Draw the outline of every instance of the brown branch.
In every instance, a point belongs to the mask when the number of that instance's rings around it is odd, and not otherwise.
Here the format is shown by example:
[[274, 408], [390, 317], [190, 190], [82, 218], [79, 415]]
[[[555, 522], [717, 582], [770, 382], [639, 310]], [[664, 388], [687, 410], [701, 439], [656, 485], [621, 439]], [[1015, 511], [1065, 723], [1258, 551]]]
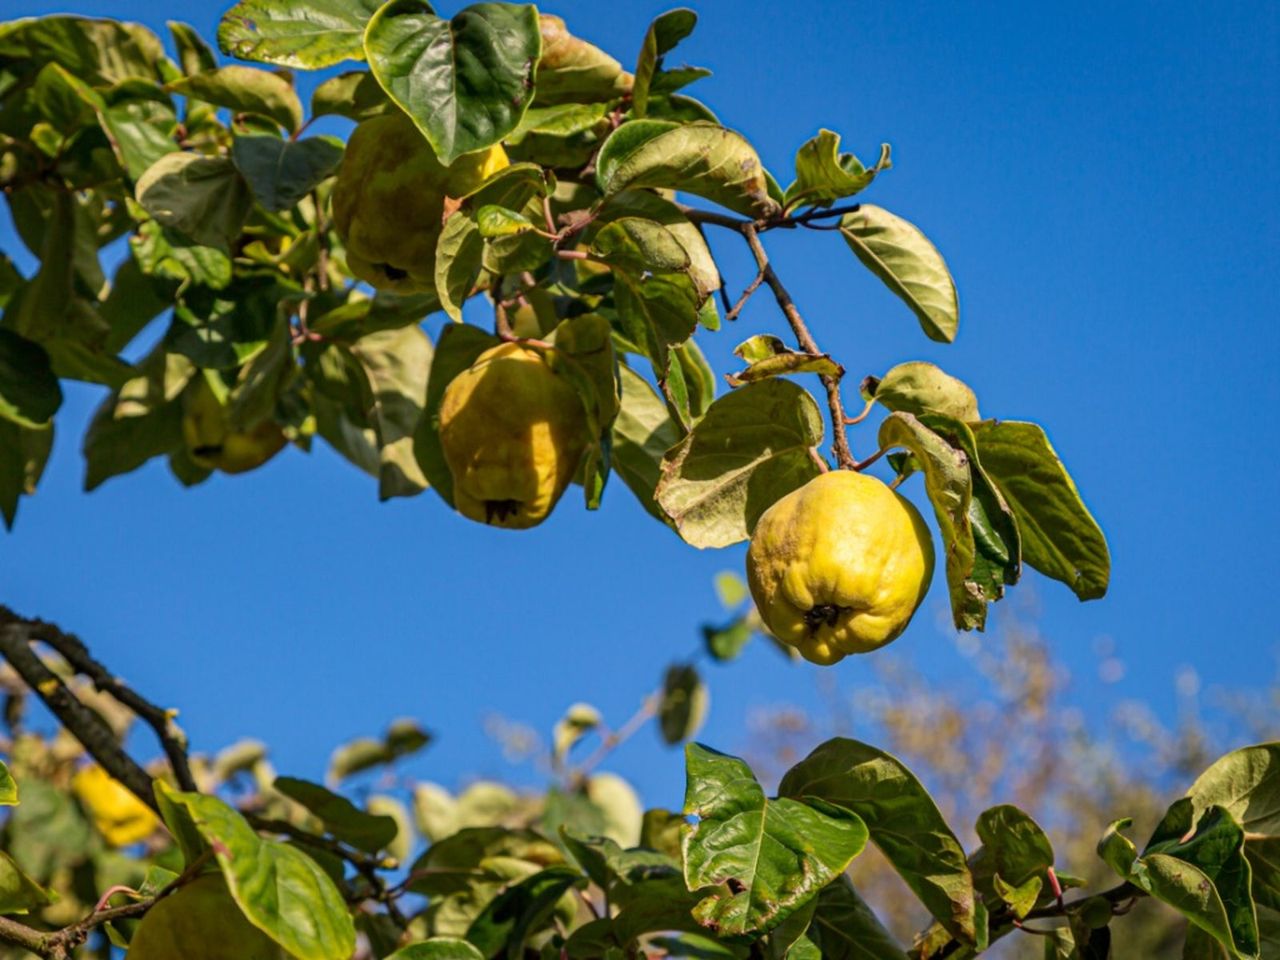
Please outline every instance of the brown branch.
[[80, 674], [90, 680], [97, 691], [106, 693], [131, 710], [153, 730], [164, 751], [179, 787], [183, 791], [194, 792], [198, 789], [189, 767], [186, 736], [174, 722], [175, 711], [161, 708], [144, 698], [92, 656], [83, 642], [75, 635], [63, 631], [55, 625], [38, 619], [26, 619], [30, 636], [45, 643], [59, 653]]
[[[770, 288], [779, 307], [788, 321], [799, 345], [805, 352], [813, 356], [824, 356], [813, 338], [789, 293], [776, 274], [760, 241], [757, 228], [753, 223], [744, 223], [740, 229], [750, 248], [763, 280]], [[850, 449], [845, 427], [845, 417], [840, 392], [840, 375], [821, 374], [820, 379], [826, 391], [830, 410], [833, 436], [832, 445], [838, 467], [854, 470], [857, 462]]]
[[736, 320], [741, 311], [745, 306], [747, 302], [765, 280], [765, 275], [763, 271], [759, 271], [754, 279], [745, 289], [733, 306], [727, 310], [725, 321], [730, 322]]
[[82, 704], [60, 678], [56, 676], [31, 648], [31, 643], [38, 638], [34, 635], [33, 624], [18, 617], [9, 608], [0, 606], [0, 652], [67, 730], [71, 733], [110, 776], [121, 783], [152, 809], [159, 811], [152, 789], [152, 777], [123, 750], [113, 730], [97, 714]]
[[584, 779], [615, 749], [629, 739], [644, 726], [647, 721], [656, 716], [663, 692], [659, 689], [647, 696], [635, 713], [617, 730], [606, 734], [597, 748], [575, 771], [575, 776], [580, 779]]

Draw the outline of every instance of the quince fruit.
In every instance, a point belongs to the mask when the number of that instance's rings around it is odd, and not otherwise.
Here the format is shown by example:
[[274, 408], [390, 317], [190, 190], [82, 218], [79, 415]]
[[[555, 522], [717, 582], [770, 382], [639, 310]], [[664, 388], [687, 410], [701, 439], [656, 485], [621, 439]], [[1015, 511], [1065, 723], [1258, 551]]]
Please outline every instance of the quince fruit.
[[347, 264], [353, 275], [379, 289], [401, 294], [434, 293], [435, 251], [445, 217], [446, 197], [461, 198], [493, 174], [510, 165], [501, 144], [460, 157], [445, 167], [408, 115], [398, 111], [360, 122], [350, 137], [332, 196], [333, 222], [346, 247]]
[[140, 920], [127, 952], [127, 960], [270, 960], [288, 960], [289, 955], [265, 933], [250, 923], [232, 897], [221, 874], [206, 874], [158, 901]]
[[98, 831], [112, 847], [128, 846], [146, 839], [154, 833], [161, 823], [152, 810], [122, 784], [113, 778], [101, 767], [95, 764], [81, 769], [72, 778], [72, 790], [89, 815]]
[[544, 352], [509, 341], [483, 352], [473, 365], [455, 377], [445, 389], [439, 412], [439, 433], [445, 460], [452, 475], [454, 505], [465, 517], [496, 526], [521, 529], [535, 526], [547, 517], [573, 478], [588, 440], [585, 409], [575, 388], [549, 366]]
[[201, 466], [231, 474], [243, 473], [259, 467], [282, 449], [287, 440], [278, 425], [268, 420], [261, 421], [246, 430], [233, 429], [228, 408], [219, 400], [203, 375], [198, 374], [184, 395], [183, 438], [192, 460]]
[[930, 585], [934, 560], [931, 534], [915, 507], [877, 478], [847, 470], [836, 470], [821, 475], [777, 501], [761, 516], [753, 532], [747, 556], [748, 583], [763, 622], [778, 639], [798, 649], [807, 660], [827, 666], [847, 655], [871, 651], [897, 638], [907, 626]]

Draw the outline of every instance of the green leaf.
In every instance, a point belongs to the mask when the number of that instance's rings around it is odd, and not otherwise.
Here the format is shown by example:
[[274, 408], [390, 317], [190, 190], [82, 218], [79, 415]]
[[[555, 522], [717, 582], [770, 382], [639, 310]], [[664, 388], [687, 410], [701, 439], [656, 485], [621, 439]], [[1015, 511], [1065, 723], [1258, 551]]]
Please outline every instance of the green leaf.
[[606, 140], [597, 157], [596, 178], [601, 191], [608, 197], [626, 190], [647, 187], [669, 188], [695, 194], [752, 218], [775, 216], [781, 208], [769, 194], [765, 171], [754, 148], [740, 134], [712, 123], [698, 122], [681, 125], [667, 121], [641, 120], [623, 124]]
[[907, 960], [906, 954], [859, 895], [847, 877], [841, 877], [826, 887], [819, 896], [808, 935], [820, 949], [823, 960]]
[[358, 808], [345, 798], [318, 784], [290, 777], [277, 777], [272, 784], [275, 790], [300, 804], [322, 821], [327, 831], [338, 840], [371, 854], [387, 848], [397, 835], [397, 823], [392, 817], [370, 814]]
[[36, 428], [48, 423], [61, 405], [62, 393], [57, 377], [54, 373], [47, 352], [39, 345], [8, 330], [0, 328], [0, 417], [25, 427]]
[[878, 173], [891, 167], [889, 144], [882, 144], [880, 157], [876, 165], [868, 171], [855, 155], [839, 153], [840, 135], [823, 128], [817, 135], [805, 143], [797, 153], [795, 162], [796, 178], [785, 192], [785, 206], [789, 210], [802, 206], [825, 207], [839, 199], [855, 195], [869, 185]]
[[777, 500], [821, 473], [813, 452], [822, 441], [823, 419], [816, 403], [806, 391], [787, 380], [772, 379], [742, 387], [716, 400], [689, 434], [664, 457], [656, 498], [685, 541], [699, 547], [724, 546], [746, 539], [761, 514]]
[[196, 369], [186, 357], [176, 354], [167, 354], [159, 347], [139, 364], [139, 375], [127, 382], [105, 399], [94, 414], [84, 438], [83, 449], [86, 462], [85, 490], [89, 492], [109, 478], [135, 470], [150, 459], [182, 447], [182, 407], [180, 396]]
[[470, 943], [460, 939], [444, 937], [435, 937], [403, 948], [389, 955], [385, 960], [485, 960], [485, 956]]
[[666, 670], [657, 713], [660, 733], [666, 745], [674, 745], [696, 736], [704, 721], [709, 703], [709, 693], [698, 672], [692, 664], [674, 664]]
[[721, 287], [719, 270], [700, 229], [688, 219], [674, 202], [647, 190], [622, 191], [608, 200], [596, 221], [598, 231], [606, 225], [622, 217], [638, 217], [661, 224], [683, 247], [688, 259], [688, 271], [702, 299]]
[[158, 37], [141, 24], [67, 16], [42, 16], [11, 21], [0, 25], [0, 60], [28, 60], [38, 63], [57, 63], [64, 69], [92, 86], [106, 86], [131, 78], [163, 80], [164, 49]]
[[379, 453], [379, 495], [382, 500], [398, 496], [412, 496], [427, 488], [428, 482], [417, 461], [414, 446], [414, 439], [426, 403], [427, 381], [433, 354], [431, 342], [419, 326], [411, 325], [372, 333], [354, 342], [349, 348], [367, 380], [371, 402], [370, 421], [376, 430]]
[[1023, 917], [1034, 905], [1043, 886], [1046, 872], [1054, 864], [1054, 853], [1051, 843], [1042, 829], [1029, 815], [1012, 805], [1001, 805], [987, 809], [977, 818], [976, 832], [983, 845], [969, 859], [977, 889], [987, 897], [996, 897], [1019, 908], [1018, 916]]
[[597, 233], [592, 244], [592, 252], [612, 267], [638, 275], [647, 271], [653, 273], [672, 273], [686, 271], [691, 267], [689, 254], [674, 233], [658, 222], [639, 217], [622, 217], [607, 224]]
[[171, 101], [162, 86], [135, 79], [103, 93], [104, 105], [99, 112], [99, 122], [109, 135], [118, 159], [130, 178], [136, 181], [163, 156], [180, 151], [174, 137], [179, 123]]
[[970, 424], [980, 419], [976, 395], [965, 383], [949, 375], [933, 364], [922, 361], [912, 361], [894, 366], [881, 378], [868, 377], [863, 384], [863, 395], [878, 402], [890, 410], [908, 413], [915, 415], [937, 414]]
[[1258, 918], [1252, 892], [1252, 872], [1244, 851], [1246, 839], [1244, 829], [1223, 807], [1211, 806], [1197, 817], [1192, 800], [1185, 798], [1174, 804], [1166, 814], [1143, 854], [1142, 863], [1157, 854], [1173, 857], [1190, 864], [1204, 873], [1215, 886], [1227, 917], [1232, 938], [1223, 945], [1233, 946], [1241, 956], [1256, 956], [1259, 948]]
[[567, 380], [578, 395], [586, 412], [588, 432], [593, 441], [584, 455], [578, 478], [584, 489], [586, 507], [593, 510], [599, 507], [610, 467], [611, 426], [620, 408], [620, 389], [617, 377], [617, 365], [609, 321], [597, 314], [581, 314], [562, 320], [546, 339], [557, 349], [543, 353], [551, 370]]
[[212, 848], [233, 898], [249, 920], [299, 960], [347, 960], [355, 948], [355, 929], [340, 891], [312, 858], [293, 847], [259, 837], [241, 815], [215, 796], [178, 792], [156, 780], [156, 789], [174, 806], [184, 809], [202, 837]]
[[335, 171], [342, 160], [343, 148], [340, 141], [327, 137], [313, 137], [295, 141], [260, 135], [256, 136], [238, 136], [233, 141], [231, 155], [236, 167], [245, 178], [258, 202], [270, 212], [280, 212], [290, 209]]
[[[232, 262], [225, 245], [221, 247], [198, 245], [177, 231], [163, 226], [156, 221], [148, 218], [139, 223], [136, 233], [129, 238], [131, 251], [141, 273], [158, 281], [186, 281], [219, 291], [229, 285], [232, 277]], [[167, 301], [156, 310], [157, 315], [172, 303], [172, 292]]]
[[542, 106], [569, 103], [591, 103], [617, 99], [631, 89], [633, 79], [617, 60], [599, 48], [569, 33], [561, 18], [543, 13], [539, 17], [541, 40], [541, 56], [536, 69], [535, 103]]
[[716, 376], [700, 347], [694, 339], [691, 338], [672, 348], [673, 362], [679, 364], [687, 390], [690, 419], [694, 421], [701, 419], [714, 401], [716, 396]]
[[971, 517], [972, 486], [968, 458], [909, 413], [893, 413], [882, 422], [878, 435], [881, 448], [900, 446], [909, 449], [924, 472], [926, 491], [934, 509], [944, 547], [947, 580], [956, 629], [981, 629], [985, 622], [987, 601], [982, 589], [973, 579], [976, 553]]
[[715, 661], [726, 662], [737, 658], [751, 638], [754, 632], [750, 613], [736, 618], [726, 625], [720, 626], [705, 624], [701, 628], [705, 649]]
[[585, 885], [585, 879], [573, 868], [553, 865], [509, 887], [490, 902], [468, 929], [466, 937], [487, 958], [502, 956], [512, 960], [523, 956], [524, 946], [530, 936], [547, 924], [560, 898], [572, 888]]
[[575, 703], [569, 707], [564, 716], [556, 723], [553, 733], [553, 753], [554, 763], [559, 766], [575, 744], [601, 725], [602, 719], [600, 712], [594, 706], [584, 703]]
[[163, 226], [177, 230], [199, 244], [226, 250], [232, 240], [239, 235], [250, 210], [252, 199], [248, 186], [229, 158], [209, 157], [184, 152], [164, 155], [140, 177], [136, 186], [136, 198], [143, 208]]
[[212, 71], [195, 74], [169, 84], [168, 89], [175, 93], [226, 108], [237, 114], [254, 114], [269, 118], [291, 133], [295, 133], [301, 125], [303, 117], [302, 105], [290, 82], [276, 73], [252, 67], [229, 65]]
[[[1249, 867], [1241, 853], [1244, 837], [1240, 827], [1223, 808], [1214, 807], [1197, 827], [1197, 836], [1186, 842], [1174, 840], [1155, 845], [1139, 857], [1133, 844], [1119, 832], [1131, 825], [1128, 819], [1113, 823], [1099, 842], [1098, 853], [1118, 875], [1153, 897], [1172, 907], [1231, 951], [1233, 956], [1253, 958], [1258, 956], [1257, 919], [1253, 902], [1248, 893]], [[1244, 892], [1225, 903], [1211, 873], [1181, 857], [1180, 853], [1203, 861], [1210, 872], [1221, 873], [1226, 868], [1225, 880], [1233, 894], [1243, 880]], [[1185, 804], [1184, 811], [1190, 814], [1190, 804]]]
[[646, 33], [637, 64], [632, 92], [633, 109], [636, 117], [643, 117], [646, 112], [651, 85], [662, 66], [664, 56], [693, 31], [697, 21], [697, 15], [692, 9], [678, 8], [663, 13], [653, 20]]
[[305, 69], [320, 69], [348, 59], [362, 60], [364, 31], [367, 22], [380, 5], [380, 0], [290, 0], [286, 4], [274, 0], [242, 0], [223, 15], [218, 31], [218, 43], [224, 53], [240, 58]]
[[335, 785], [355, 774], [381, 766], [388, 765], [422, 750], [431, 742], [431, 735], [414, 720], [402, 719], [392, 723], [381, 739], [367, 738], [358, 738], [336, 749], [331, 757], [325, 782]]
[[1105, 537], [1079, 496], [1077, 489], [1041, 427], [1035, 424], [1015, 421], [986, 421], [974, 425], [973, 431], [983, 466], [1013, 510], [1021, 536], [1023, 557], [1027, 563], [1044, 574], [1067, 584], [1082, 601], [1104, 596], [1110, 576], [1110, 557]]
[[919, 418], [922, 424], [944, 438], [967, 458], [971, 493], [968, 510], [975, 548], [973, 569], [966, 579], [966, 591], [976, 599], [990, 603], [1002, 599], [1006, 585], [1017, 584], [1021, 574], [1021, 539], [1017, 522], [1009, 505], [981, 462], [975, 437], [969, 425], [948, 417], [927, 413]]
[[213, 52], [193, 27], [185, 23], [171, 20], [166, 22], [179, 55], [179, 64], [184, 74], [189, 75], [216, 69], [216, 62]]
[[323, 82], [316, 87], [311, 97], [311, 113], [313, 117], [336, 115], [360, 121], [382, 113], [388, 108], [388, 99], [372, 73], [365, 70], [342, 73]]
[[763, 334], [754, 336], [735, 347], [734, 354], [749, 364], [744, 371], [728, 376], [729, 384], [736, 386], [777, 376], [811, 372], [829, 376], [842, 376], [843, 368], [826, 354], [814, 355], [789, 349], [781, 339], [772, 335]]
[[372, 71], [392, 99], [414, 120], [443, 163], [450, 164], [460, 155], [490, 147], [516, 129], [531, 99], [535, 66], [540, 56], [541, 44], [537, 12], [533, 6], [498, 3], [474, 3], [447, 21], [437, 16], [425, 0], [390, 0], [371, 19], [365, 33], [365, 50]]
[[467, 211], [456, 211], [445, 223], [436, 247], [434, 277], [437, 296], [447, 315], [456, 322], [462, 322], [462, 306], [473, 290], [483, 268], [484, 238], [475, 217]]
[[54, 891], [46, 889], [29, 877], [7, 853], [0, 851], [0, 915], [25, 914], [33, 910], [37, 910], [54, 903], [58, 900], [58, 896]]
[[699, 820], [682, 828], [685, 880], [691, 892], [728, 885], [707, 895], [695, 908], [695, 918], [722, 936], [768, 932], [815, 897], [826, 884], [842, 874], [867, 841], [867, 824], [854, 812], [807, 794], [803, 801], [785, 796], [769, 801], [745, 762], [690, 743], [686, 748], [687, 783], [684, 813]]
[[862, 742], [836, 737], [817, 747], [810, 755], [789, 770], [779, 786], [779, 795], [791, 797], [817, 797], [859, 814], [868, 826], [872, 840], [930, 912], [951, 934], [969, 945], [977, 942], [976, 901], [971, 873], [960, 843], [945, 822], [937, 806], [914, 775], [897, 759]]
[[16, 782], [6, 764], [0, 761], [0, 806], [16, 806], [19, 802], [19, 790]]
[[621, 390], [621, 408], [612, 426], [611, 465], [647, 511], [665, 522], [667, 518], [658, 505], [654, 495], [660, 478], [663, 456], [681, 439], [681, 431], [671, 419], [664, 402], [644, 379], [628, 367], [620, 366], [618, 371]]
[[992, 878], [993, 891], [1000, 901], [1006, 904], [1020, 920], [1025, 917], [1037, 903], [1044, 882], [1040, 876], [1033, 876], [1017, 886], [1011, 885], [1002, 878], [997, 872]]
[[228, 369], [245, 364], [265, 348], [275, 332], [284, 323], [280, 303], [283, 298], [301, 295], [301, 288], [274, 270], [238, 274], [226, 288], [219, 290], [193, 286], [184, 291], [176, 303], [171, 324], [163, 341], [171, 351], [185, 355], [199, 367], [213, 369]]
[[1241, 825], [1246, 835], [1245, 852], [1253, 871], [1253, 894], [1260, 907], [1265, 904], [1274, 910], [1280, 910], [1280, 744], [1268, 743], [1233, 751], [1214, 762], [1195, 782], [1187, 793], [1197, 819], [1205, 811], [1214, 806], [1224, 807]]
[[535, 226], [524, 214], [491, 204], [480, 207], [476, 212], [476, 220], [481, 236], [487, 239], [518, 235], [535, 230]]
[[930, 241], [912, 224], [877, 206], [864, 204], [855, 212], [847, 214], [841, 219], [840, 232], [858, 259], [915, 313], [927, 336], [935, 341], [948, 342], [955, 340], [958, 324], [958, 300], [954, 282], [942, 257]]

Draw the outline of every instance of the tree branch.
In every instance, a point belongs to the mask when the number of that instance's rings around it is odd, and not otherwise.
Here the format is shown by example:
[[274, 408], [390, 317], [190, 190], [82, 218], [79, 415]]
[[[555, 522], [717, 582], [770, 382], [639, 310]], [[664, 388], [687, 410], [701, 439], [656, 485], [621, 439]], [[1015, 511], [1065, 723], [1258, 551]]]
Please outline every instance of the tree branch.
[[[63, 656], [77, 672], [90, 680], [97, 691], [107, 693], [131, 710], [153, 730], [168, 760], [180, 790], [191, 792], [198, 791], [189, 767], [186, 735], [173, 721], [177, 711], [160, 708], [144, 698], [92, 656], [83, 642], [75, 635], [63, 631], [55, 625], [38, 619], [24, 619], [30, 636], [45, 643]], [[0, 616], [13, 612], [0, 606]]]
[[[813, 338], [790, 295], [772, 267], [758, 235], [758, 231], [754, 223], [745, 223], [739, 228], [750, 248], [764, 283], [769, 286], [779, 306], [789, 323], [800, 347], [807, 353], [814, 356], [824, 356]], [[845, 424], [845, 417], [840, 392], [841, 371], [838, 375], [821, 374], [820, 379], [826, 391], [830, 410], [833, 436], [832, 443], [834, 453], [839, 467], [847, 469], [857, 469], [857, 462], [849, 446]]]
[[0, 606], [0, 652], [63, 725], [108, 773], [133, 793], [144, 803], [158, 812], [158, 806], [152, 790], [152, 777], [122, 749], [113, 730], [94, 712], [85, 706], [31, 649], [31, 643], [38, 639], [31, 623], [20, 618], [7, 607]]

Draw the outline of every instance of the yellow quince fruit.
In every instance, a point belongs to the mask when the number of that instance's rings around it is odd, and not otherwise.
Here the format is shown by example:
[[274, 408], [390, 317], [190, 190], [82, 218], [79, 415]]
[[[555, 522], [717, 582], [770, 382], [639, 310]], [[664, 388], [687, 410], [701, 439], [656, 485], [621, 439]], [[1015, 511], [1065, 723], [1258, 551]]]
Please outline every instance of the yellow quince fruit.
[[182, 425], [184, 441], [191, 458], [198, 464], [209, 469], [218, 469], [229, 474], [243, 473], [260, 466], [282, 449], [286, 439], [280, 427], [270, 420], [261, 421], [246, 430], [236, 430], [231, 427], [229, 410], [217, 397], [202, 373], [197, 375], [183, 396], [184, 410]]
[[112, 847], [128, 846], [148, 838], [160, 826], [160, 820], [152, 810], [122, 784], [114, 779], [101, 767], [95, 764], [78, 770], [72, 778], [72, 790], [89, 815], [98, 831]]
[[585, 408], [574, 387], [548, 365], [544, 352], [509, 341], [487, 350], [446, 386], [439, 412], [439, 433], [445, 460], [452, 475], [454, 506], [467, 518], [501, 527], [529, 528], [545, 520], [573, 478], [588, 442]]
[[158, 901], [140, 921], [127, 951], [127, 960], [273, 960], [289, 960], [289, 955], [265, 933], [250, 923], [232, 897], [222, 874], [206, 874]]
[[445, 167], [408, 115], [398, 110], [360, 122], [351, 135], [331, 198], [334, 224], [345, 245], [347, 264], [353, 274], [376, 288], [402, 294], [434, 292], [435, 251], [445, 217], [446, 198], [462, 198], [490, 176], [510, 165], [501, 144], [460, 157]]
[[872, 651], [902, 634], [929, 587], [935, 558], [930, 532], [915, 507], [877, 478], [845, 469], [820, 475], [776, 502], [761, 516], [753, 532], [747, 556], [748, 584], [763, 622], [778, 639], [798, 649], [807, 660], [824, 665], [835, 663], [847, 655]]

